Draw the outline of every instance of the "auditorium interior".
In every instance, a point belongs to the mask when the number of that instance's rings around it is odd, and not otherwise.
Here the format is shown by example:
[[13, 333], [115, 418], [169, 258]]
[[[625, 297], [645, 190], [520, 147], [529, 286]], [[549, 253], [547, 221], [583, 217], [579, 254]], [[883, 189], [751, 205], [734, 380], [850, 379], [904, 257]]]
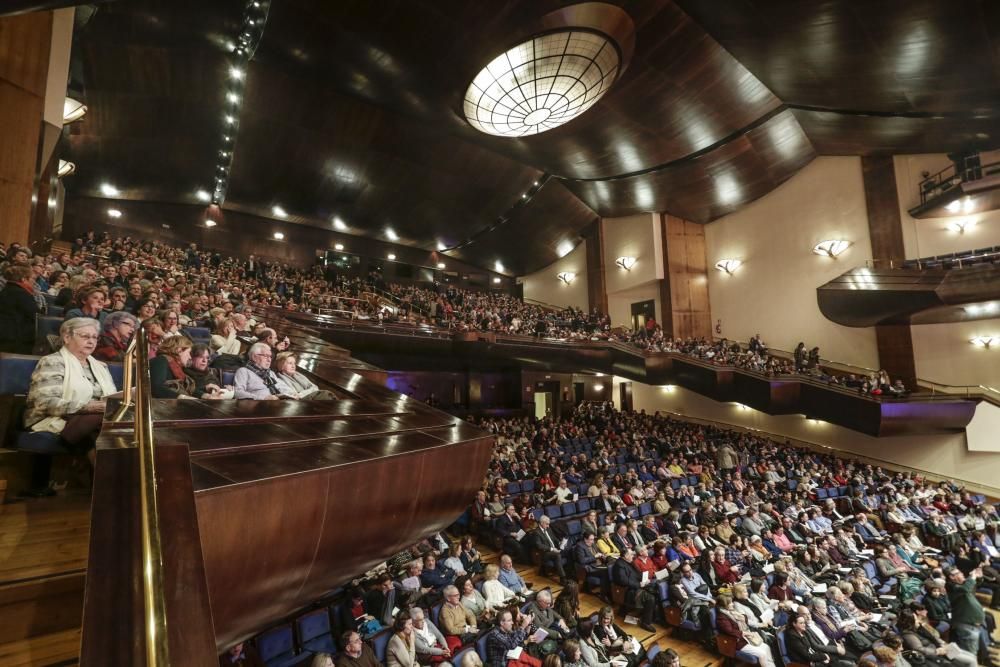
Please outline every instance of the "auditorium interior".
[[0, 20], [0, 667], [610, 667], [1000, 665], [1000, 108], [1000, 3], [995, 0], [92, 0], [3, 0]]

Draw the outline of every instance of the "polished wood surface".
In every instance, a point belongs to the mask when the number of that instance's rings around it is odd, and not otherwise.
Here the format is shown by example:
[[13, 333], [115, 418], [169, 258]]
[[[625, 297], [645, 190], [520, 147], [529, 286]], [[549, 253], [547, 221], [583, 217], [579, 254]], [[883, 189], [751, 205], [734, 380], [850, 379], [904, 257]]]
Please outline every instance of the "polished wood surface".
[[[885, 262], [905, 259], [905, 252], [894, 163], [892, 156], [864, 156], [862, 160], [862, 172], [868, 217], [869, 233], [874, 260]], [[915, 358], [913, 350], [912, 335], [908, 323], [876, 326], [876, 336], [880, 367], [885, 369], [893, 379], [901, 379], [906, 386], [916, 386]]]
[[[768, 378], [753, 372], [716, 365], [676, 353], [648, 354], [621, 344], [594, 341], [564, 342], [476, 333], [414, 337], [414, 329], [403, 326], [387, 327], [339, 324], [306, 314], [268, 309], [267, 317], [278, 324], [307, 322], [327, 340], [352, 348], [361, 357], [371, 354], [390, 362], [393, 356], [411, 345], [420, 347], [420, 357], [404, 354], [410, 364], [421, 358], [427, 370], [439, 367], [443, 358], [470, 368], [503, 364], [555, 372], [602, 372], [653, 385], [676, 384], [717, 400], [762, 405], [761, 409], [772, 414], [800, 413], [874, 436], [910, 433], [948, 433], [961, 431], [971, 420], [975, 409], [975, 401], [917, 395], [904, 399], [879, 400], [842, 388], [799, 376]], [[765, 390], [754, 381], [736, 382], [739, 375], [768, 384]]]
[[38, 143], [41, 131], [52, 27], [52, 11], [45, 11], [15, 16], [0, 17], [0, 147], [0, 209], [0, 242], [7, 244], [16, 241], [24, 243], [29, 237], [35, 177], [38, 171]]
[[80, 652], [81, 633], [79, 628], [76, 628], [22, 640], [0, 644], [0, 663], [7, 667], [37, 667], [41, 665], [75, 665]]
[[712, 338], [711, 313], [709, 303], [705, 236], [703, 226], [666, 214], [661, 214], [659, 222], [664, 259], [664, 277], [660, 282], [661, 326], [674, 337], [685, 338]]
[[588, 285], [588, 305], [591, 312], [596, 311], [602, 313], [608, 313], [608, 304], [606, 270], [604, 258], [604, 245], [603, 222], [597, 219], [585, 229], [584, 234], [586, 244], [586, 270]]

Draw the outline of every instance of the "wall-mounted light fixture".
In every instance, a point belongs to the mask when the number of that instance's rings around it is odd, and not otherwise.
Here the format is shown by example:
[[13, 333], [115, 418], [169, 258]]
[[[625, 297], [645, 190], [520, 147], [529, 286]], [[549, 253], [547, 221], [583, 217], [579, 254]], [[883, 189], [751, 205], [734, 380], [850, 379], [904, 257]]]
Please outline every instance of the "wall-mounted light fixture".
[[205, 226], [210, 228], [216, 226], [216, 222], [210, 219], [206, 219], [204, 225], [205, 223]]
[[389, 253], [387, 256], [387, 258], [391, 261], [397, 260], [396, 259], [396, 255], [393, 253]]
[[663, 393], [672, 393], [676, 390], [676, 386], [674, 385], [662, 385], [660, 388]]
[[502, 280], [501, 278], [497, 276], [498, 277], [493, 277], [493, 278], [492, 282], [495, 284], [500, 284]]
[[576, 273], [568, 271], [563, 271], [556, 275], [557, 279], [563, 282], [568, 285], [574, 281], [576, 277]]
[[71, 175], [75, 173], [76, 167], [75, 163], [66, 161], [60, 159], [58, 164], [57, 175], [60, 178]]
[[975, 210], [975, 202], [970, 197], [966, 197], [963, 199], [958, 199], [954, 200], [944, 207], [949, 213], [970, 213]]
[[443, 262], [438, 262], [437, 264], [437, 268], [440, 269], [444, 269], [446, 268], [446, 264]]
[[993, 336], [977, 336], [970, 339], [970, 343], [978, 347], [982, 347], [986, 349], [990, 349], [992, 343], [996, 341], [1000, 340], [1000, 338]]
[[338, 251], [340, 251], [344, 249], [344, 247], [342, 243], [337, 243], [334, 245], [334, 249]]
[[743, 264], [742, 260], [734, 258], [718, 260], [715, 265], [716, 269], [731, 275]]
[[976, 304], [971, 304], [963, 308], [967, 315], [978, 316], [985, 314], [991, 314], [997, 312], [998, 306], [996, 302], [986, 302], [988, 303]]
[[603, 384], [595, 384], [594, 387], [595, 391], [601, 392], [605, 388]]
[[957, 220], [950, 223], [949, 222], [948, 229], [959, 234], [963, 234], [968, 230], [970, 230], [976, 226], [976, 222], [971, 219], [964, 219], [962, 220]]
[[813, 247], [813, 253], [820, 255], [825, 255], [831, 258], [836, 258], [852, 245], [851, 241], [840, 239], [831, 239], [822, 241], [817, 244]]
[[615, 259], [615, 264], [626, 271], [630, 271], [637, 261], [636, 257], [630, 256], [622, 256]]
[[88, 108], [85, 104], [71, 97], [64, 98], [64, 113], [63, 121], [64, 125], [80, 120], [86, 115]]
[[122, 217], [122, 210], [112, 208], [107, 210], [107, 213], [109, 217], [117, 219]]
[[284, 233], [280, 232], [274, 232], [273, 237], [276, 240], [283, 240], [285, 237]]

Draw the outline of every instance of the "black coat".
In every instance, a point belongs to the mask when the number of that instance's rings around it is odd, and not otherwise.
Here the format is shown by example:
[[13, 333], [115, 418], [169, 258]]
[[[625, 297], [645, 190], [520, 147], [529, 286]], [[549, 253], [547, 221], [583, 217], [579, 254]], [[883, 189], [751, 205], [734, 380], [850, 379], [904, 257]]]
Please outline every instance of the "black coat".
[[825, 664], [825, 658], [827, 654], [836, 653], [836, 649], [820, 644], [807, 630], [802, 636], [793, 631], [786, 631], [785, 636], [785, 642], [788, 655], [791, 661], [813, 665]]
[[17, 283], [9, 282], [0, 293], [0, 352], [7, 352], [21, 354], [32, 354], [35, 340], [35, 319], [39, 311], [38, 304], [33, 295]]

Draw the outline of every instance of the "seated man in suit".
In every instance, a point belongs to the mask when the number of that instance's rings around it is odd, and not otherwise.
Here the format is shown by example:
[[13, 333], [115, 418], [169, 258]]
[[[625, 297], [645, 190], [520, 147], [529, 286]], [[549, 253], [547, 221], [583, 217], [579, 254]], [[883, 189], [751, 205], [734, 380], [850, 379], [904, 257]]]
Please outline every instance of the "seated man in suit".
[[518, 534], [522, 531], [522, 526], [521, 521], [517, 514], [516, 508], [512, 504], [508, 504], [505, 508], [504, 514], [498, 517], [494, 524], [495, 531], [501, 537], [504, 552], [510, 554], [513, 559], [519, 562], [525, 562], [525, 551], [521, 544]]
[[610, 582], [605, 557], [595, 547], [595, 535], [591, 532], [585, 532], [580, 540], [575, 546], [573, 552], [573, 559], [576, 568], [580, 568], [585, 572], [587, 577], [596, 576], [600, 579], [602, 592], [608, 598], [610, 590]]
[[[624, 616], [631, 606], [641, 610], [640, 627], [648, 632], [655, 632], [656, 630], [652, 625], [653, 615], [656, 609], [657, 597], [643, 586], [641, 573], [634, 564], [635, 552], [632, 548], [626, 548], [622, 555], [611, 567], [611, 575], [613, 583], [625, 588], [625, 609], [621, 612]], [[646, 586], [655, 586], [655, 577], [647, 582]]]
[[539, 520], [538, 526], [531, 534], [531, 547], [540, 554], [541, 562], [541, 574], [548, 577], [554, 570], [561, 584], [565, 584], [565, 574], [562, 551], [560, 547], [561, 540], [552, 529], [550, 516], [542, 515]]

